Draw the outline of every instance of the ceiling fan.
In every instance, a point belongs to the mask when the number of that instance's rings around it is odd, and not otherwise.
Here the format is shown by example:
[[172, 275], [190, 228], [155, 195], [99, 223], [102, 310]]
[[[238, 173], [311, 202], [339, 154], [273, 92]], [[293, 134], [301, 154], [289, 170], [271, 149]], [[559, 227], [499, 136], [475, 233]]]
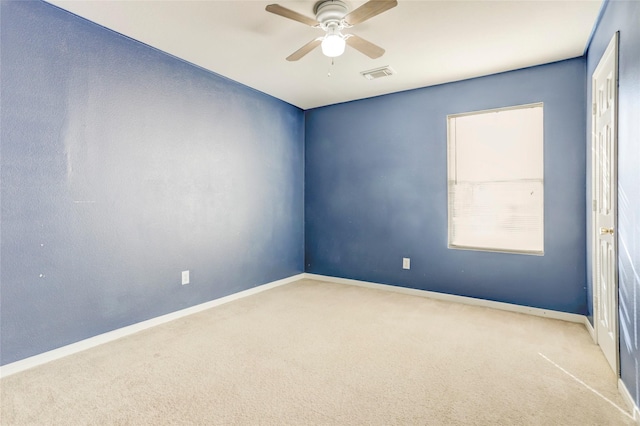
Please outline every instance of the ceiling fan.
[[344, 52], [346, 44], [373, 59], [383, 56], [385, 50], [378, 46], [354, 34], [342, 34], [341, 30], [350, 28], [390, 9], [397, 5], [397, 0], [371, 0], [350, 12], [346, 3], [340, 0], [321, 0], [315, 4], [314, 9], [315, 19], [306, 16], [277, 4], [271, 4], [266, 7], [266, 11], [297, 21], [315, 28], [321, 28], [326, 34], [311, 41], [286, 58], [289, 61], [297, 61], [317, 47], [321, 46], [323, 54], [331, 58], [339, 56]]

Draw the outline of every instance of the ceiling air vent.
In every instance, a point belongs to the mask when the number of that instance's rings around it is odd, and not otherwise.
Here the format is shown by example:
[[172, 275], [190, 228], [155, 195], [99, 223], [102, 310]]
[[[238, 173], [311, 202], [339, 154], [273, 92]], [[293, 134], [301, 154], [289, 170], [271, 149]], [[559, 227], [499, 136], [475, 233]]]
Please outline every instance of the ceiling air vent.
[[361, 72], [361, 73], [366, 79], [371, 80], [384, 77], [390, 76], [396, 73], [394, 70], [388, 66], [378, 68]]

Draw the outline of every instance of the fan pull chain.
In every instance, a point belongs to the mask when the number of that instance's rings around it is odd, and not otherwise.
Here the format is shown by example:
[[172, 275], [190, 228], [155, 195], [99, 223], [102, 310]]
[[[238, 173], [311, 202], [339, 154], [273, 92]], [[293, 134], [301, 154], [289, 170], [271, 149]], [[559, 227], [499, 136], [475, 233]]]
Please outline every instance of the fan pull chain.
[[328, 70], [328, 72], [327, 77], [331, 77], [331, 67], [334, 66], [334, 58], [331, 59], [331, 64]]

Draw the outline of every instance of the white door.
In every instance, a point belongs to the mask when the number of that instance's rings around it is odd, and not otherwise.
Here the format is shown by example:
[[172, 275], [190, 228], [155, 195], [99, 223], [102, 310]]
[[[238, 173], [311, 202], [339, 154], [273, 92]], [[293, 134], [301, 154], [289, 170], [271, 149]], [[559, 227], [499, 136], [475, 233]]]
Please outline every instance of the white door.
[[593, 98], [592, 117], [593, 191], [593, 269], [594, 293], [594, 319], [598, 343], [615, 373], [618, 374], [618, 355], [619, 351], [618, 326], [617, 246], [616, 226], [617, 208], [617, 87], [618, 35], [616, 32], [592, 76]]

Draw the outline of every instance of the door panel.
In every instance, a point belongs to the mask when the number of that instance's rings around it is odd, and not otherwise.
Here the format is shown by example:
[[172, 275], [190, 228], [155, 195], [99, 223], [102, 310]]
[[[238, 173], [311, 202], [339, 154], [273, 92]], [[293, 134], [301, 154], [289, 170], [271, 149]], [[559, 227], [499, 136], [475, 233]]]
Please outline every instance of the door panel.
[[594, 312], [597, 341], [614, 372], [618, 373], [618, 318], [617, 273], [616, 207], [617, 201], [617, 69], [617, 32], [593, 74], [592, 81], [594, 105], [592, 118], [593, 128], [593, 169], [593, 195], [594, 199], [593, 234], [593, 273], [595, 290]]

